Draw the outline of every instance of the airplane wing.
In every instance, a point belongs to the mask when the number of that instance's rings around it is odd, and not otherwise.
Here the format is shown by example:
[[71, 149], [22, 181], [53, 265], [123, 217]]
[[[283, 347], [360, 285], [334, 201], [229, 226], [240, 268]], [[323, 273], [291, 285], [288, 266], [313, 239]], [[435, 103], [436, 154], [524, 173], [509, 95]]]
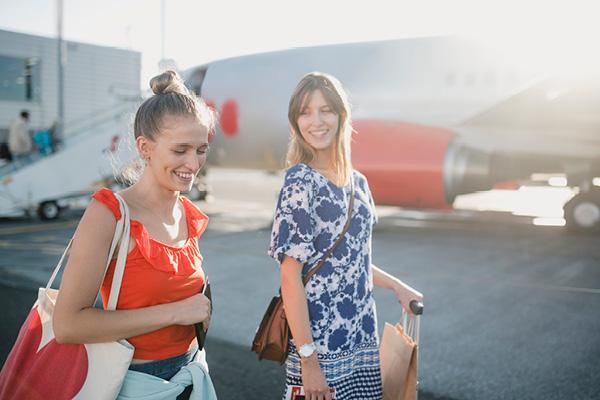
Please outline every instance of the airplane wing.
[[469, 118], [453, 128], [461, 136], [461, 140], [475, 147], [503, 152], [527, 149], [527, 153], [590, 159], [597, 158], [600, 151], [600, 76], [590, 77], [547, 77], [490, 108]]

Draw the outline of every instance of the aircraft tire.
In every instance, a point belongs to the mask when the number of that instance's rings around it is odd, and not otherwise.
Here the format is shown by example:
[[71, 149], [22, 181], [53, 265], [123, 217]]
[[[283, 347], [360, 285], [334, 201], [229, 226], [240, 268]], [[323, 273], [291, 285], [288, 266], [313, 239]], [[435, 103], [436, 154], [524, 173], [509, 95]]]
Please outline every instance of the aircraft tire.
[[586, 233], [600, 232], [600, 191], [595, 191], [591, 192], [581, 193], [576, 195], [564, 205], [563, 209], [567, 227], [570, 231]]
[[45, 221], [57, 219], [60, 215], [61, 210], [57, 202], [52, 200], [53, 201], [45, 201], [41, 203], [38, 208], [38, 215], [40, 219]]

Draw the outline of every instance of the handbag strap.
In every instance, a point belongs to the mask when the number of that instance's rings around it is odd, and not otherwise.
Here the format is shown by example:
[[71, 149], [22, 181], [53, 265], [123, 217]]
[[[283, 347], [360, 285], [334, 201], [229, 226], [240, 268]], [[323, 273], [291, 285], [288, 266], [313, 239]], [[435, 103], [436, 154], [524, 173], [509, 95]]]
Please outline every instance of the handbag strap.
[[[118, 219], [115, 229], [105, 268], [104, 276], [105, 276], [115, 251], [117, 244], [120, 244], [119, 251], [109, 299], [107, 310], [115, 310], [123, 275], [126, 258], [128, 253], [130, 225], [129, 212], [128, 208], [122, 197], [115, 192], [115, 197], [119, 200], [122, 218]], [[73, 242], [72, 238], [66, 247], [51, 276], [46, 286], [46, 291], [50, 288], [54, 282], [63, 263], [65, 258], [69, 251]]]
[[352, 214], [354, 203], [355, 192], [354, 185], [354, 178], [352, 174], [350, 183], [351, 185], [351, 195], [348, 207], [347, 218], [346, 222], [342, 231], [335, 243], [331, 246], [327, 253], [322, 257], [317, 265], [308, 271], [308, 272], [303, 279], [303, 285], [305, 286], [314, 274], [318, 271], [333, 252], [341, 242], [349, 228], [351, 222]]

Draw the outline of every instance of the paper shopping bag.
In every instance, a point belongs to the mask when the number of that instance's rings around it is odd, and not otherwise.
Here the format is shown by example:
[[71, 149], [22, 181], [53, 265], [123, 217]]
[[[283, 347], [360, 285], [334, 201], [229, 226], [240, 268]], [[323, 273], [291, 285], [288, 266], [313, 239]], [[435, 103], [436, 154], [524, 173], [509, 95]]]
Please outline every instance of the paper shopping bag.
[[380, 353], [381, 371], [384, 400], [416, 400], [417, 373], [417, 355], [418, 347], [411, 337], [406, 334], [400, 324], [392, 325], [386, 322], [380, 346]]

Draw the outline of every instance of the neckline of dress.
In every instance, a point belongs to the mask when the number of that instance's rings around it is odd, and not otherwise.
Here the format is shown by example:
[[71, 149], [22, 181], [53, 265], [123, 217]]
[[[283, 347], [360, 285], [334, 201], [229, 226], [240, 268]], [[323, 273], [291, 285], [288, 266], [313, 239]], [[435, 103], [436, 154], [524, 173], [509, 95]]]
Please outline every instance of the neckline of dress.
[[149, 240], [159, 245], [175, 250], [180, 250], [185, 249], [188, 245], [191, 237], [190, 232], [190, 225], [188, 215], [188, 211], [186, 205], [181, 196], [178, 199], [181, 204], [183, 208], [185, 223], [187, 230], [187, 238], [182, 246], [174, 246], [160, 241], [150, 236], [150, 234], [144, 224], [140, 221], [136, 219], [130, 219], [130, 223], [134, 223], [137, 224], [147, 233]]
[[[317, 170], [309, 165], [304, 163], [301, 164], [304, 165], [327, 182], [329, 184], [339, 190], [349, 189], [350, 185], [350, 181], [344, 186], [339, 186], [334, 183], [328, 178]], [[350, 179], [354, 179], [354, 171], [352, 168]]]

